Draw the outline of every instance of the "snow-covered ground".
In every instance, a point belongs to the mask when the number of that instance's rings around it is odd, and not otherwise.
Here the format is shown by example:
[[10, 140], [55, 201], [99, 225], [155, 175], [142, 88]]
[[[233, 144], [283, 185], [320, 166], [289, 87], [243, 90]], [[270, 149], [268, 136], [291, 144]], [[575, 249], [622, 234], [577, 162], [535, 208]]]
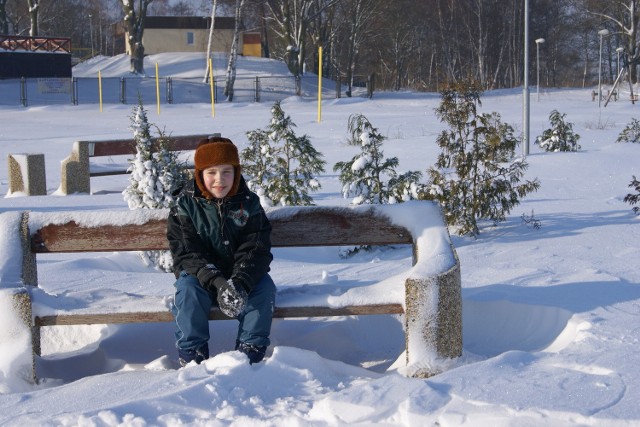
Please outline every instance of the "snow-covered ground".
[[[484, 224], [478, 239], [452, 236], [462, 267], [464, 355], [445, 372], [425, 381], [404, 377], [398, 368], [405, 345], [400, 316], [275, 320], [272, 346], [265, 363], [249, 367], [244, 357], [232, 351], [236, 328], [233, 321], [211, 323], [213, 357], [201, 365], [176, 369], [171, 324], [105, 325], [43, 328], [43, 356], [36, 361], [41, 384], [32, 386], [12, 376], [11, 356], [22, 344], [8, 341], [16, 325], [8, 313], [6, 291], [0, 293], [0, 425], [148, 426], [153, 425], [261, 426], [344, 425], [464, 426], [640, 426], [640, 376], [637, 356], [640, 334], [640, 221], [623, 200], [633, 175], [638, 176], [639, 144], [615, 144], [618, 134], [637, 114], [639, 106], [620, 100], [599, 109], [587, 89], [543, 89], [538, 103], [532, 90], [531, 140], [549, 126], [548, 113], [557, 108], [581, 136], [578, 153], [545, 153], [532, 143], [527, 178], [541, 180], [541, 189], [525, 198], [502, 225]], [[97, 104], [0, 108], [0, 153], [45, 153], [48, 196], [1, 198], [0, 211], [127, 210], [121, 192], [127, 184], [126, 176], [92, 178], [92, 195], [55, 196], [60, 180], [60, 162], [70, 153], [73, 140], [129, 138], [131, 105], [105, 104], [101, 113]], [[357, 148], [347, 145], [347, 119], [351, 113], [363, 113], [386, 137], [384, 155], [399, 157], [399, 171], [425, 170], [434, 163], [439, 150], [434, 140], [442, 128], [433, 111], [439, 101], [438, 93], [376, 93], [373, 99], [358, 98], [324, 99], [321, 120], [318, 124], [316, 99], [290, 97], [281, 102], [284, 110], [325, 157], [328, 169], [319, 178], [323, 188], [313, 196], [318, 205], [345, 205], [333, 164], [352, 158]], [[39, 256], [39, 279], [44, 291], [64, 297], [109, 295], [114, 289], [133, 294], [171, 295], [173, 276], [146, 267], [134, 253]], [[345, 282], [375, 283], [405, 271], [412, 264], [409, 248], [385, 249], [343, 260], [335, 248], [276, 249], [272, 273], [278, 285], [310, 293]], [[213, 118], [209, 103], [163, 105], [159, 115], [153, 105], [147, 105], [149, 120], [174, 135], [218, 132], [246, 148], [246, 131], [267, 127], [271, 103], [220, 102]], [[522, 90], [500, 90], [483, 94], [482, 112], [496, 111], [518, 130], [522, 127]], [[163, 75], [201, 76], [191, 56], [175, 54]], [[0, 194], [8, 194], [7, 162], [0, 163]], [[521, 215], [532, 215], [542, 225], [538, 231], [523, 222]], [[126, 62], [107, 65], [114, 75], [127, 72]], [[283, 66], [269, 61], [261, 73], [280, 73]], [[2, 260], [1, 284], [14, 274]], [[149, 64], [169, 62], [166, 57], [149, 57]], [[7, 240], [6, 227], [0, 223], [1, 239]], [[88, 74], [102, 67], [96, 62]]]

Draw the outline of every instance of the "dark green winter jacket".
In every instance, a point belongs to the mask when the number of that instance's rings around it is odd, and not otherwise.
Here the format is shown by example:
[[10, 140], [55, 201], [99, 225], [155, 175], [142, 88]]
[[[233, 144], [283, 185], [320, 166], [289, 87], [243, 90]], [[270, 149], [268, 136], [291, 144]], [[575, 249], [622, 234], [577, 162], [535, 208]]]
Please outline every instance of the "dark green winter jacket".
[[196, 277], [199, 270], [209, 264], [214, 264], [222, 273], [226, 279], [231, 278], [250, 292], [269, 270], [272, 259], [270, 235], [271, 225], [260, 203], [258, 196], [249, 190], [242, 177], [239, 188], [235, 195], [222, 199], [206, 199], [192, 180], [180, 190], [175, 206], [171, 208], [168, 220], [167, 235], [174, 265], [174, 272], [177, 278], [182, 270]]

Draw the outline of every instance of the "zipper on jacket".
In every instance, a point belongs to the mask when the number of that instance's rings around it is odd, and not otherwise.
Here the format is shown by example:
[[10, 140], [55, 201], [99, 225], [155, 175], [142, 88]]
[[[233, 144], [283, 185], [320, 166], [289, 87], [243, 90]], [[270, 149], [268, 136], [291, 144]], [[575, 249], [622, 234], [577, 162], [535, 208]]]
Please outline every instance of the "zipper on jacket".
[[220, 230], [220, 236], [221, 234], [223, 245], [225, 240], [224, 231], [224, 224], [225, 220], [224, 219], [223, 208], [224, 200], [222, 199], [218, 199], [215, 201], [219, 218]]

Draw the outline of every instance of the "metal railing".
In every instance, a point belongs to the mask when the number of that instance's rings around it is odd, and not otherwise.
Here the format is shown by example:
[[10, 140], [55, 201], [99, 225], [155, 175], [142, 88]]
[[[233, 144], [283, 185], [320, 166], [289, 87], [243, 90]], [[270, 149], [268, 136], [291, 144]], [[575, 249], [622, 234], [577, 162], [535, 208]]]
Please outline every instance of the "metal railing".
[[[156, 103], [156, 79], [152, 77], [110, 77], [99, 79], [95, 77], [74, 77], [72, 78], [36, 78], [0, 79], [0, 105], [44, 105], [71, 104], [75, 105], [99, 103], [101, 94], [103, 104], [136, 104], [139, 98], [147, 105]], [[233, 102], [273, 102], [282, 100], [290, 96], [300, 96], [313, 99], [317, 97], [317, 76], [309, 75], [301, 78], [292, 76], [271, 76], [237, 77], [234, 86]], [[160, 104], [211, 103], [211, 91], [210, 84], [201, 78], [159, 77]], [[334, 87], [323, 86], [322, 96], [339, 98], [345, 94], [346, 88], [337, 81]], [[371, 97], [373, 93], [373, 83], [368, 81], [361, 87], [353, 87], [351, 97]], [[224, 99], [224, 79], [217, 76], [214, 80], [214, 103]]]

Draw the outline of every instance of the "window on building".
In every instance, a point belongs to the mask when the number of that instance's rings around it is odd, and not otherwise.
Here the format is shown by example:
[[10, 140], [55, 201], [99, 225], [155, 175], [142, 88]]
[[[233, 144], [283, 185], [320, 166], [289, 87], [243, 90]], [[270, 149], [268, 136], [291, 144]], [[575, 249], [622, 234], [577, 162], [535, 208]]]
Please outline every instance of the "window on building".
[[187, 44], [189, 45], [193, 45], [194, 43], [194, 32], [187, 32]]

